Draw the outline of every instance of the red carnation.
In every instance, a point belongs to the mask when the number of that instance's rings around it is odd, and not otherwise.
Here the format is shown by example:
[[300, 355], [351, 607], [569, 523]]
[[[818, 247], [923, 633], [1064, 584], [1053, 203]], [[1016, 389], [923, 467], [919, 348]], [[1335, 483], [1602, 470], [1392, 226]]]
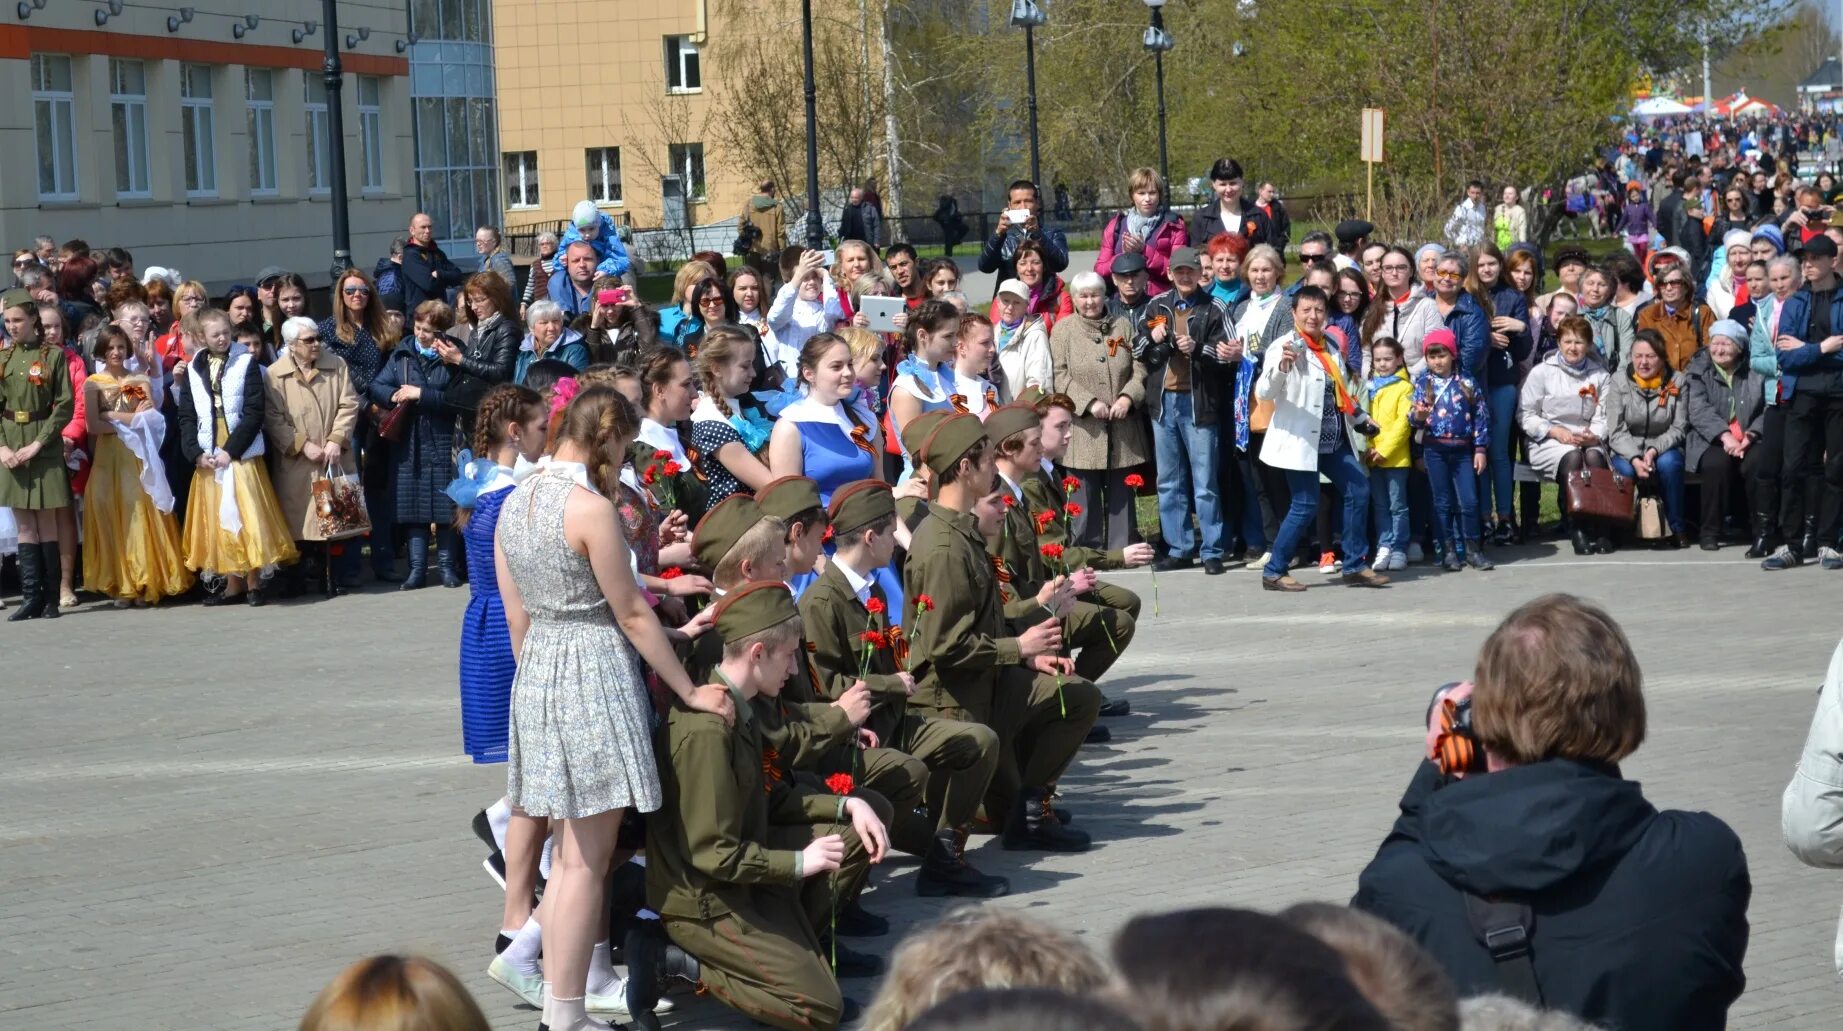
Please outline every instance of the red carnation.
[[1084, 510], [1081, 505], [1074, 503], [1069, 503], [1064, 506], [1064, 513], [1071, 518], [1080, 516]]
[[682, 471], [682, 467], [675, 461], [666, 461], [663, 470], [665, 475], [670, 476], [676, 476]]
[[1037, 532], [1040, 534], [1046, 533], [1049, 527], [1054, 523], [1056, 516], [1054, 512], [1046, 511], [1036, 513], [1035, 517]]
[[680, 567], [675, 566], [664, 569], [659, 574], [659, 578], [666, 580], [674, 579], [684, 575], [684, 571]]
[[931, 611], [934, 607], [934, 602], [930, 595], [924, 594], [918, 594], [915, 599], [915, 607], [918, 612], [924, 612]]
[[1054, 562], [1058, 562], [1062, 559], [1064, 552], [1064, 547], [1060, 544], [1051, 543], [1041, 546], [1041, 554], [1047, 559]]
[[858, 639], [873, 648], [880, 649], [887, 646], [888, 641], [883, 632], [876, 629], [870, 629], [858, 634]]
[[1126, 476], [1124, 480], [1125, 485], [1130, 488], [1135, 490], [1139, 490], [1145, 488], [1145, 481], [1142, 475], [1137, 473], [1133, 473]]
[[1065, 476], [1060, 482], [1065, 493], [1072, 494], [1080, 488], [1080, 481], [1076, 478], [1072, 476]]
[[1009, 509], [1016, 507], [1017, 502], [1015, 496], [1007, 493], [1003, 498], [1003, 503], [1006, 508]]
[[872, 597], [866, 601], [866, 608], [868, 612], [873, 615], [884, 614], [887, 610], [887, 605], [883, 599]]
[[666, 450], [656, 450], [652, 456], [654, 460], [661, 461], [671, 459], [673, 456], [671, 452]]
[[826, 777], [824, 782], [829, 791], [837, 795], [848, 795], [854, 790], [854, 780], [851, 774], [844, 772], [837, 772]]
[[659, 469], [658, 465], [648, 465], [642, 473], [642, 479], [645, 485], [651, 486], [657, 481]]

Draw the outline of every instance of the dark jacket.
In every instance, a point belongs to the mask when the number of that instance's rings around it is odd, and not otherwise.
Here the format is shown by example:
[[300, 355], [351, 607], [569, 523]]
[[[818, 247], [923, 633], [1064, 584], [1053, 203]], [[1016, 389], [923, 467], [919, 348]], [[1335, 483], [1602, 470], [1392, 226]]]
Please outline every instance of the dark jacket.
[[638, 365], [639, 355], [654, 348], [657, 341], [656, 314], [649, 308], [638, 308], [631, 320], [618, 327], [608, 328], [592, 326], [593, 314], [584, 314], [574, 320], [570, 327], [581, 334], [585, 345], [589, 351], [592, 363], [625, 363]]
[[[1820, 351], [1821, 339], [1811, 338], [1810, 316], [1814, 295], [1809, 289], [1801, 288], [1786, 300], [1778, 322], [1779, 335], [1794, 337], [1805, 342], [1804, 347], [1777, 352], [1778, 363], [1782, 373], [1781, 390], [1785, 399], [1793, 396], [1798, 374], [1843, 371], [1843, 351], [1825, 355]], [[1831, 330], [1832, 334], [1843, 333], [1843, 286], [1832, 295], [1831, 314]]]
[[1490, 321], [1472, 294], [1462, 290], [1458, 295], [1454, 308], [1443, 316], [1443, 325], [1454, 332], [1458, 342], [1461, 370], [1477, 380], [1484, 380], [1488, 351], [1492, 350], [1490, 343]]
[[1063, 231], [1046, 225], [1040, 221], [1037, 233], [1029, 234], [1020, 226], [1013, 227], [1001, 236], [995, 232], [987, 238], [978, 261], [978, 271], [995, 274], [995, 282], [1002, 284], [1006, 279], [1017, 278], [1015, 256], [1017, 247], [1026, 239], [1035, 239], [1044, 246], [1049, 274], [1059, 274], [1068, 267], [1069, 248]]
[[837, 233], [840, 242], [853, 240], [866, 242], [866, 229], [861, 205], [847, 202], [842, 207]]
[[396, 518], [402, 523], [416, 524], [452, 521], [455, 507], [443, 490], [454, 475], [453, 457], [455, 416], [446, 395], [461, 373], [438, 358], [424, 358], [416, 348], [416, 340], [412, 335], [399, 343], [369, 386], [370, 400], [388, 408], [394, 408], [390, 398], [401, 385], [421, 386], [422, 394], [410, 419], [410, 428], [400, 442], [386, 442], [392, 469]]
[[1494, 344], [1489, 347], [1486, 359], [1486, 386], [1518, 385], [1520, 370], [1528, 367], [1533, 349], [1532, 317], [1526, 298], [1510, 284], [1504, 282], [1491, 291], [1492, 304], [1495, 315], [1513, 318], [1525, 323], [1526, 329], [1509, 334], [1510, 340], [1508, 349], [1497, 348]]
[[[1241, 233], [1251, 244], [1267, 243], [1284, 255], [1290, 235], [1290, 220], [1282, 204], [1277, 200], [1271, 205], [1272, 215], [1244, 196], [1239, 199], [1242, 220]], [[1191, 220], [1189, 236], [1191, 245], [1201, 250], [1206, 248], [1210, 239], [1225, 231], [1219, 201], [1197, 209]]]
[[501, 316], [476, 328], [463, 351], [457, 375], [448, 397], [449, 407], [470, 414], [493, 386], [513, 381], [522, 340], [522, 330], [515, 320]]
[[1189, 312], [1189, 334], [1197, 345], [1190, 356], [1190, 378], [1193, 420], [1197, 426], [1215, 425], [1225, 392], [1234, 375], [1214, 357], [1214, 345], [1227, 339], [1229, 324], [1227, 314], [1205, 287], [1186, 298], [1174, 289], [1151, 299], [1138, 323], [1133, 347], [1135, 356], [1145, 369], [1145, 405], [1147, 414], [1155, 423], [1161, 412], [1167, 366], [1176, 349], [1176, 338], [1169, 328], [1162, 343], [1151, 340], [1151, 331], [1157, 325], [1171, 326], [1173, 313], [1183, 304]]
[[1400, 804], [1402, 815], [1363, 874], [1352, 905], [1390, 921], [1428, 950], [1451, 976], [1462, 997], [1504, 990], [1498, 968], [1471, 928], [1465, 907], [1468, 893], [1531, 907], [1531, 962], [1545, 1008], [1563, 1010], [1593, 1023], [1626, 1031], [1689, 1031], [1724, 1028], [1727, 1009], [1743, 992], [1751, 885], [1740, 839], [1724, 822], [1707, 812], [1659, 811], [1643, 797], [1639, 785], [1606, 768], [1558, 758], [1444, 784], [1434, 765], [1423, 761]]
[[[233, 460], [242, 460], [262, 433], [266, 406], [265, 374], [253, 355], [246, 359], [253, 364], [244, 375], [242, 386], [243, 399], [238, 426], [228, 434], [222, 448]], [[174, 382], [185, 384], [174, 394], [182, 402], [177, 405], [179, 448], [187, 463], [195, 467], [203, 452], [198, 442], [197, 407], [191, 403], [187, 394], [193, 384], [182, 368], [175, 371]], [[210, 378], [207, 353], [201, 350], [190, 362], [209, 389], [217, 389]], [[233, 349], [229, 361], [239, 360], [239, 349]]]
[[1696, 353], [1682, 374], [1686, 416], [1685, 458], [1688, 470], [1698, 470], [1703, 454], [1728, 431], [1731, 422], [1738, 422], [1744, 434], [1756, 439], [1763, 434], [1765, 402], [1763, 393], [1744, 352], [1730, 380], [1725, 380], [1716, 371], [1711, 351], [1706, 348]]
[[415, 309], [426, 300], [446, 300], [447, 292], [461, 286], [465, 276], [449, 259], [441, 249], [432, 243], [425, 248], [412, 242], [405, 245], [401, 267], [401, 291], [403, 295], [406, 313], [413, 319]]
[[379, 297], [389, 294], [400, 294], [402, 289], [399, 264], [387, 256], [380, 259], [374, 266], [373, 275]]

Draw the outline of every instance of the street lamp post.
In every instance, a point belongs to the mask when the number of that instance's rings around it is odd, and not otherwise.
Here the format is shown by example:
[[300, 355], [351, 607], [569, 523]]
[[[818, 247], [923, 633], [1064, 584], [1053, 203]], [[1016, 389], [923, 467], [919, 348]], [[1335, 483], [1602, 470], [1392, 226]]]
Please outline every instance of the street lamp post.
[[819, 207], [820, 203], [816, 130], [816, 88], [814, 72], [813, 39], [811, 0], [802, 0], [802, 19], [803, 41], [807, 203], [807, 247], [812, 250], [823, 250], [825, 239]]
[[1034, 29], [1043, 25], [1046, 21], [1045, 14], [1034, 0], [1013, 0], [1010, 25], [1024, 29], [1026, 41], [1027, 104], [1029, 123], [1030, 160], [1030, 178], [1033, 183], [1041, 183], [1036, 83], [1034, 57]]
[[332, 221], [333, 251], [331, 275], [336, 286], [345, 269], [352, 267], [342, 110], [342, 66], [339, 49], [341, 39], [338, 28], [336, 0], [323, 0], [324, 56], [323, 68], [327, 100]]
[[1158, 123], [1160, 176], [1168, 185], [1169, 181], [1164, 80], [1162, 62], [1162, 54], [1174, 48], [1175, 42], [1164, 28], [1161, 11], [1167, 0], [1143, 0], [1150, 12], [1150, 24], [1143, 37], [1143, 46], [1155, 55], [1156, 101]]

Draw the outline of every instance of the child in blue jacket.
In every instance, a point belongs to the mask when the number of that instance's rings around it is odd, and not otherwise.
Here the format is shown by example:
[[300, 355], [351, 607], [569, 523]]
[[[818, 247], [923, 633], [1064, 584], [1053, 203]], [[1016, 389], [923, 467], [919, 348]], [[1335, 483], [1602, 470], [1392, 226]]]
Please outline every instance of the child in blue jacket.
[[1458, 572], [1466, 563], [1483, 572], [1495, 566], [1482, 552], [1477, 482], [1486, 465], [1490, 431], [1489, 397], [1471, 376], [1457, 370], [1457, 339], [1451, 329], [1441, 328], [1429, 332], [1423, 340], [1424, 371], [1415, 381], [1409, 421], [1422, 431], [1423, 453], [1434, 497], [1436, 539], [1444, 554], [1444, 569]]

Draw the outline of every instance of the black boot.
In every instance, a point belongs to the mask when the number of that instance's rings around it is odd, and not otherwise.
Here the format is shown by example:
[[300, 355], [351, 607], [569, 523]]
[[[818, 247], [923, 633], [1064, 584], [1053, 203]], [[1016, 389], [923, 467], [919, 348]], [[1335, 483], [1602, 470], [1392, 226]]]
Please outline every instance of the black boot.
[[423, 589], [427, 584], [428, 560], [427, 543], [426, 539], [411, 538], [409, 550], [409, 567], [408, 574], [400, 584], [399, 589], [405, 591]]
[[62, 558], [58, 541], [38, 544], [42, 574], [42, 595], [44, 602], [40, 618], [55, 619], [60, 617], [60, 578]]
[[456, 545], [438, 546], [438, 567], [443, 586], [450, 589], [459, 588], [464, 585], [460, 575], [453, 550]]
[[953, 896], [971, 898], [993, 898], [1009, 894], [1009, 881], [1000, 876], [982, 874], [965, 861], [963, 855], [965, 836], [963, 832], [944, 830], [935, 834], [925, 855], [916, 882], [917, 894], [923, 897]]
[[8, 616], [8, 622], [14, 622], [39, 618], [43, 613], [47, 599], [47, 594], [42, 555], [36, 543], [23, 542], [19, 545], [17, 557], [22, 598], [16, 610]]
[[623, 954], [627, 967], [626, 1002], [629, 1012], [641, 1027], [657, 1026], [656, 1020], [649, 1024], [642, 1018], [651, 1017], [670, 977], [679, 977], [695, 985], [699, 981], [701, 970], [698, 960], [670, 942], [658, 920], [639, 920], [631, 927], [624, 938]]
[[1036, 850], [1060, 852], [1085, 852], [1091, 847], [1090, 837], [1082, 832], [1065, 828], [1056, 817], [1049, 803], [1049, 792], [1043, 788], [1026, 788], [1016, 803], [1001, 839], [1002, 847], [1008, 850]]
[[1755, 534], [1753, 543], [1746, 553], [1747, 558], [1761, 559], [1771, 554], [1778, 546], [1777, 534], [1773, 527], [1773, 517], [1767, 513], [1756, 512], [1752, 515]]
[[1575, 556], [1584, 556], [1592, 553], [1592, 546], [1583, 530], [1577, 526], [1572, 533], [1572, 545]]
[[1804, 520], [1798, 551], [1801, 558], [1807, 561], [1817, 558], [1819, 546], [1817, 530], [1817, 515], [1807, 515]]
[[826, 929], [821, 928], [819, 935], [820, 954], [832, 964], [837, 978], [868, 978], [880, 976], [886, 970], [886, 963], [880, 956], [859, 952], [840, 943], [830, 936]]
[[889, 934], [890, 926], [887, 918], [873, 914], [862, 908], [859, 901], [853, 900], [849, 905], [838, 910], [834, 924], [837, 934], [841, 937], [881, 937]]

